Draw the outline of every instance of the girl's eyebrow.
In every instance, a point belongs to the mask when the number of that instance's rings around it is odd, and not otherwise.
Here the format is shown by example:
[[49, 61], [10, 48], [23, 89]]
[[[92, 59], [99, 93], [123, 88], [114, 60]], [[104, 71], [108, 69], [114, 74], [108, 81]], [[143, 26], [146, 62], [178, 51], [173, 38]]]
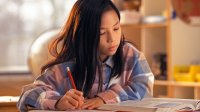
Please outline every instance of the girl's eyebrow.
[[117, 25], [119, 22], [118, 20], [113, 26]]
[[[115, 25], [119, 24], [119, 21], [117, 21], [112, 27], [117, 26]], [[100, 29], [109, 29], [107, 28], [101, 27]]]

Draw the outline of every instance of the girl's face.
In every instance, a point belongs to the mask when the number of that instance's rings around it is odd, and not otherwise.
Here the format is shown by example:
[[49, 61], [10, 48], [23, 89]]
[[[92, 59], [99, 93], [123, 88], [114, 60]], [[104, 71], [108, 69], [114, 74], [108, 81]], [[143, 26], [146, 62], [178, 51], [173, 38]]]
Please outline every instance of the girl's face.
[[100, 34], [100, 40], [98, 48], [99, 50], [100, 56], [100, 60], [103, 61], [109, 56], [111, 56], [115, 54], [117, 50], [120, 43], [121, 37], [121, 28], [120, 24], [119, 19], [115, 11], [114, 10], [110, 10], [105, 12], [104, 12], [101, 19]]

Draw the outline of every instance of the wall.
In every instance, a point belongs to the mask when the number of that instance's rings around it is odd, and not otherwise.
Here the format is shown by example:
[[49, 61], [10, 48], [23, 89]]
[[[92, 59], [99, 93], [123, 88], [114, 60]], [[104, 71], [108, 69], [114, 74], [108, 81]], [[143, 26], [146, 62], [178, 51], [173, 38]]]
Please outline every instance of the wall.
[[200, 65], [200, 26], [191, 26], [184, 23], [179, 19], [177, 18], [171, 21], [171, 31], [172, 47], [171, 45], [172, 51], [172, 65], [186, 65], [191, 64], [193, 61], [198, 60]]

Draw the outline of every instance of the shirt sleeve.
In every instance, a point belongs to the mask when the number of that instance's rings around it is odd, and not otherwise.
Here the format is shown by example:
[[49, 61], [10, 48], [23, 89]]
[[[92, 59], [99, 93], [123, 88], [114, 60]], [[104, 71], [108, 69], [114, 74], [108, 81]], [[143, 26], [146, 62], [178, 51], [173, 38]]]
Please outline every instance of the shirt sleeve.
[[153, 90], [154, 76], [151, 71], [147, 62], [147, 61], [142, 53], [138, 51], [137, 52], [135, 51], [134, 55], [132, 55], [126, 56], [125, 65], [123, 73], [119, 78], [114, 78], [114, 79], [113, 83], [109, 86], [109, 89], [104, 92], [98, 93], [100, 94], [96, 95], [103, 99], [105, 103], [114, 103], [127, 100], [139, 100], [145, 97], [152, 97], [153, 93]]
[[57, 101], [61, 98], [64, 90], [66, 88], [64, 79], [62, 75], [61, 70], [59, 67], [55, 67], [54, 69], [48, 70], [43, 74], [35, 80], [36, 81], [32, 84], [27, 85], [23, 87], [22, 93], [17, 105], [20, 111], [26, 111], [29, 109], [27, 108], [42, 109], [55, 110], [55, 105]]

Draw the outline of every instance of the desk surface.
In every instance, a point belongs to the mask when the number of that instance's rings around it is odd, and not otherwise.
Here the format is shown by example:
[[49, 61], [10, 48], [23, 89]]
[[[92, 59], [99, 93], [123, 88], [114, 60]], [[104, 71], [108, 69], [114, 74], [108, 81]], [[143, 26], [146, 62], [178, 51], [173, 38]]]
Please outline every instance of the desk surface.
[[19, 98], [20, 97], [6, 96], [0, 96], [0, 111], [3, 112], [18, 112], [18, 110], [16, 106], [17, 102]]
[[18, 102], [0, 102], [0, 111], [3, 112], [18, 112], [18, 108], [17, 110], [16, 103]]
[[31, 110], [27, 112], [113, 112], [115, 111], [110, 111], [96, 110], [81, 110], [67, 111], [58, 111], [44, 110]]
[[0, 107], [9, 106], [16, 106], [17, 102], [0, 102]]

